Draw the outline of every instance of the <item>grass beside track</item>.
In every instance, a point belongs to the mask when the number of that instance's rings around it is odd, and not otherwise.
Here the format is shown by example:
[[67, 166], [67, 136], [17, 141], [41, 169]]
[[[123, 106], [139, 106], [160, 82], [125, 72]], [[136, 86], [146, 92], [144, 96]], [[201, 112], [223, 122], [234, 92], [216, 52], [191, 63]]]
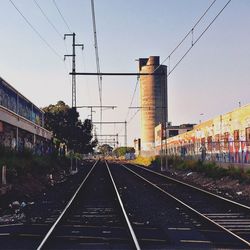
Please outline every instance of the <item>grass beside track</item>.
[[36, 176], [40, 176], [45, 175], [49, 173], [58, 172], [62, 170], [69, 170], [70, 163], [70, 159], [63, 157], [59, 157], [55, 154], [45, 155], [41, 156], [35, 155], [30, 151], [17, 152], [9, 149], [4, 148], [0, 148], [0, 167], [5, 165], [7, 168], [7, 181], [10, 182], [14, 179], [20, 176], [25, 176], [29, 174]]
[[[203, 162], [195, 160], [184, 160], [179, 157], [169, 157], [168, 160], [168, 164], [170, 168], [180, 170], [184, 170], [203, 173], [208, 177], [215, 179], [220, 179], [224, 177], [228, 176], [234, 179], [236, 179], [240, 182], [250, 183], [250, 170], [244, 170], [246, 169], [230, 166], [227, 167], [229, 168], [223, 168], [218, 165], [214, 162]], [[160, 158], [158, 157], [144, 157], [140, 156], [131, 162], [133, 162], [133, 163], [149, 167], [150, 166], [154, 166], [159, 167], [160, 165]]]

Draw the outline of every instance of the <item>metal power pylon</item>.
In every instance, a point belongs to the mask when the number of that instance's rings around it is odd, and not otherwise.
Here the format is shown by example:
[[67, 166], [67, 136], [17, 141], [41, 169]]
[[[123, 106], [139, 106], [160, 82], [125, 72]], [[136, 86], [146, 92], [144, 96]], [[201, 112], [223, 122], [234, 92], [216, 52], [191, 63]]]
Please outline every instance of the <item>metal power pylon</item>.
[[[75, 52], [75, 47], [80, 46], [82, 49], [83, 51], [84, 45], [82, 44], [76, 44], [75, 42], [75, 38], [76, 34], [74, 33], [70, 34], [64, 34], [64, 38], [65, 40], [67, 36], [72, 36], [73, 40], [72, 45], [72, 54], [70, 55], [64, 55], [64, 59], [69, 56], [72, 57], [72, 72], [76, 72], [76, 63], [75, 59], [76, 55]], [[72, 107], [76, 107], [76, 77], [73, 73], [72, 78]]]

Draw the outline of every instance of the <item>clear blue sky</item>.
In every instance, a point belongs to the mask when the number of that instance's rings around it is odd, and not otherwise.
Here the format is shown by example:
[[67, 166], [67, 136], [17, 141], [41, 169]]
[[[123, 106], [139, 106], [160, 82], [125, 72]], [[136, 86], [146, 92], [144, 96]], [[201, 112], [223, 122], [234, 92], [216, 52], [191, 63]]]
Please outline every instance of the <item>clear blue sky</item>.
[[[169, 119], [173, 124], [190, 123], [197, 123], [200, 119], [204, 120], [229, 111], [237, 107], [240, 100], [242, 105], [250, 103], [250, 83], [249, 77], [250, 59], [250, 0], [233, 0], [183, 61], [169, 77]], [[213, 0], [105, 0], [95, 0], [97, 29], [101, 67], [101, 71], [137, 72], [137, 58], [157, 55], [161, 57], [161, 61], [167, 57], [171, 51], [191, 28]], [[60, 99], [71, 105], [71, 82], [68, 73], [71, 67], [70, 60], [63, 62], [63, 55], [71, 52], [71, 39], [67, 39], [65, 43], [45, 19], [33, 0], [12, 0], [42, 36], [62, 57], [58, 58], [32, 30], [8, 0], [1, 0], [0, 28], [1, 32], [0, 47], [0, 75], [34, 103], [40, 107], [55, 103]], [[70, 28], [76, 34], [77, 42], [85, 45], [84, 51], [77, 50], [77, 71], [96, 71], [95, 60], [90, 0], [55, 0]], [[124, 121], [126, 116], [137, 78], [129, 77], [103, 77], [103, 105], [118, 105], [115, 111], [104, 111], [104, 120]], [[99, 105], [97, 82], [96, 77], [77, 77], [77, 105]], [[52, 0], [36, 0], [52, 22], [62, 35], [69, 32], [58, 13]], [[228, 0], [218, 0], [194, 32], [195, 39], [200, 33], [224, 5]], [[128, 125], [129, 143], [132, 144], [133, 138], [140, 136], [139, 124], [140, 120], [139, 112]], [[172, 66], [191, 44], [191, 36], [184, 45], [173, 57], [170, 62]], [[103, 127], [103, 133], [124, 133], [122, 126]], [[80, 110], [82, 120], [90, 114], [90, 110]], [[133, 106], [138, 105], [139, 95], [138, 87]], [[94, 120], [99, 120], [98, 110], [94, 115]], [[135, 111], [131, 110], [128, 117], [128, 121]], [[201, 118], [200, 113], [205, 113]]]

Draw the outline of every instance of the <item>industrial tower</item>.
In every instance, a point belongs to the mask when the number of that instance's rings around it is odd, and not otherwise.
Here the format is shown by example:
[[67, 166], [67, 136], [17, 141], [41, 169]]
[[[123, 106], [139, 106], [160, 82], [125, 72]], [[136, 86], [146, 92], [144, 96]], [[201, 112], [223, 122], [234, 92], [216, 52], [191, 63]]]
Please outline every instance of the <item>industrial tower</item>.
[[166, 128], [166, 126], [168, 119], [168, 105], [167, 82], [167, 66], [159, 64], [160, 60], [159, 56], [151, 56], [148, 58], [139, 58], [139, 69], [140, 73], [154, 73], [156, 74], [140, 76], [140, 94], [141, 116], [141, 149], [142, 153], [147, 153], [154, 152], [155, 136], [155, 127], [161, 123], [163, 127], [163, 132]]

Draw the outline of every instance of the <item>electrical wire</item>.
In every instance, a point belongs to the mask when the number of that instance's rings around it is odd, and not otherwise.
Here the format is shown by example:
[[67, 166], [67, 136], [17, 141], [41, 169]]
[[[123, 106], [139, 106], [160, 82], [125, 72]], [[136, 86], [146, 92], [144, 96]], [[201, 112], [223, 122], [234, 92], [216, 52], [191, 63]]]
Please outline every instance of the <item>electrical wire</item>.
[[[97, 73], [101, 74], [100, 73], [100, 61], [98, 47], [97, 32], [96, 28], [95, 11], [94, 4], [94, 0], [91, 0], [91, 4], [92, 20], [93, 25], [94, 41], [95, 52], [96, 60]], [[100, 121], [102, 122], [102, 75], [98, 75], [97, 77], [98, 81], [99, 97], [101, 109], [100, 107]], [[100, 125], [100, 134], [102, 134], [102, 124], [101, 122]]]
[[133, 93], [131, 101], [127, 112], [125, 120], [127, 120], [130, 110], [129, 108], [132, 106], [136, 92], [139, 82], [139, 77], [137, 77], [137, 79]]
[[63, 36], [58, 30], [53, 23], [48, 17], [45, 12], [41, 7], [36, 0], [33, 0], [33, 1], [43, 15], [47, 21], [51, 26], [60, 38], [64, 40], [64, 37]]
[[63, 61], [63, 60], [60, 55], [47, 41], [38, 31], [31, 23], [18, 8], [12, 0], [9, 0], [10, 2], [18, 12], [23, 18], [30, 27], [37, 35], [47, 46], [56, 56], [60, 58], [61, 61]]
[[214, 0], [209, 6], [198, 20], [190, 30], [184, 37], [170, 53], [161, 63], [154, 71], [155, 72], [162, 64], [168, 60], [170, 61], [170, 58], [175, 52], [182, 44], [187, 38], [191, 33], [193, 35], [194, 30], [196, 27], [201, 21], [210, 9], [215, 3], [218, 0]]
[[53, 2], [57, 10], [63, 21], [67, 28], [70, 33], [73, 33], [70, 28], [66, 20], [62, 14], [55, 0], [53, 0]]
[[[169, 65], [170, 63], [170, 58], [175, 52], [182, 44], [187, 38], [191, 33], [193, 37], [193, 32], [195, 28], [201, 21], [210, 9], [215, 3], [218, 0], [214, 0], [209, 6], [198, 20], [193, 26], [190, 30], [184, 37], [171, 52], [168, 56], [168, 57], [164, 59], [160, 65], [154, 70], [154, 72], [167, 60], [169, 60]], [[139, 79], [140, 78], [138, 78], [136, 83], [134, 91], [130, 105], [131, 106], [133, 102], [134, 97], [137, 87]], [[139, 111], [139, 108], [130, 119], [128, 122], [129, 123], [131, 122]], [[130, 110], [129, 108], [126, 117], [127, 118], [129, 114], [129, 110]], [[193, 43], [193, 38], [192, 40], [192, 45]]]
[[[90, 91], [88, 77], [86, 77], [85, 81], [86, 83], [87, 95], [90, 103], [92, 103], [92, 96]], [[88, 70], [86, 70], [86, 65], [84, 56], [84, 52], [85, 51], [81, 50], [82, 62], [83, 72]]]
[[[195, 41], [193, 39], [194, 30], [195, 28], [200, 22], [214, 4], [217, 1], [215, 0], [214, 0], [195, 24], [191, 29], [177, 45], [171, 52], [168, 56], [168, 57], [164, 59], [161, 63], [154, 71], [154, 72], [167, 60], [169, 60], [169, 65], [170, 63], [170, 58], [181, 45], [187, 38], [191, 33], [192, 37], [192, 42], [191, 46], [181, 58], [174, 66], [172, 70], [168, 73], [168, 76], [173, 72], [180, 63], [194, 46], [201, 38], [205, 33], [211, 26], [215, 21], [228, 5], [231, 1], [231, 0], [228, 1], [225, 5], [219, 12], [215, 17], [209, 24], [205, 29]], [[128, 122], [129, 123], [132, 121], [139, 111], [139, 108], [130, 119]]]
[[[91, 0], [92, 19], [93, 24], [94, 40], [95, 53], [96, 57], [96, 61], [97, 73], [100, 73], [100, 63], [98, 47], [97, 34], [96, 26], [95, 15], [94, 0]], [[102, 76], [98, 76], [98, 82], [99, 94], [100, 104], [102, 101]]]
[[135, 117], [140, 110], [141, 109], [138, 109], [129, 120], [128, 123], [130, 123]]
[[[61, 33], [56, 27], [53, 23], [49, 18], [45, 12], [42, 8], [38, 3], [36, 0], [33, 0], [33, 1], [37, 7], [40, 11], [47, 21], [49, 23], [56, 33], [63, 41], [66, 53], [66, 54], [70, 54], [68, 52], [68, 50], [64, 37]], [[68, 72], [71, 70], [66, 71]]]
[[174, 66], [171, 70], [170, 72], [169, 70], [168, 76], [172, 73], [181, 62], [186, 56], [194, 46], [201, 38], [205, 33], [211, 26], [215, 21], [228, 5], [231, 1], [232, 0], [229, 0], [219, 12], [215, 17], [204, 30], [197, 39], [193, 42], [191, 46], [180, 59]]

